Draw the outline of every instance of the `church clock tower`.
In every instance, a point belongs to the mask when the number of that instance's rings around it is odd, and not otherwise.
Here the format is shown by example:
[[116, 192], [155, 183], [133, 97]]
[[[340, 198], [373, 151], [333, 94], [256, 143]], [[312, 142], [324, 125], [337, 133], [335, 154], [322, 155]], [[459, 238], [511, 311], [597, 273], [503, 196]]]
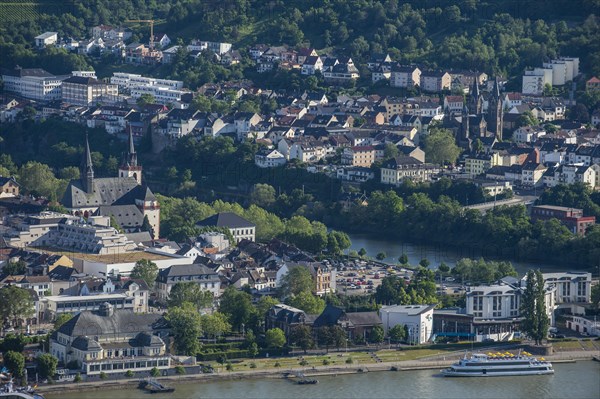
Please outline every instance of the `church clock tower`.
[[138, 165], [137, 158], [137, 154], [134, 147], [133, 138], [131, 131], [130, 130], [129, 137], [129, 145], [128, 152], [124, 154], [122, 163], [119, 168], [119, 178], [133, 177], [141, 186], [142, 176], [142, 167]]

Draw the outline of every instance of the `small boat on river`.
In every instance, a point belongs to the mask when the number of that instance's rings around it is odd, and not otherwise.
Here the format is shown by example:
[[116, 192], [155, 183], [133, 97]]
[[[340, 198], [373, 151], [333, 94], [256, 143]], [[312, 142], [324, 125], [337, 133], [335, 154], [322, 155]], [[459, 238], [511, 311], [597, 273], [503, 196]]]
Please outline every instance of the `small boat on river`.
[[150, 393], [170, 393], [175, 391], [175, 388], [165, 386], [160, 383], [154, 379], [148, 378], [140, 381], [138, 388], [146, 391]]

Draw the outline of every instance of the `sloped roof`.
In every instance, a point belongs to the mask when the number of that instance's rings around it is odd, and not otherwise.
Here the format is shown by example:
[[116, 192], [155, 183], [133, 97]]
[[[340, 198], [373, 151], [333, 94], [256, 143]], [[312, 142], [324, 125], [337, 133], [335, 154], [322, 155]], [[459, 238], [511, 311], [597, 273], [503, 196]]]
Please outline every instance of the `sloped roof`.
[[72, 180], [69, 184], [61, 202], [66, 208], [78, 208], [91, 207], [105, 205], [113, 205], [115, 202], [126, 194], [135, 189], [138, 185], [137, 181], [133, 178], [117, 178], [100, 178], [94, 179], [94, 188], [92, 193], [88, 194], [83, 187], [81, 180]]
[[321, 314], [315, 319], [314, 323], [314, 327], [328, 326], [337, 324], [338, 320], [344, 315], [344, 309], [328, 304]]
[[232, 212], [222, 212], [211, 216], [201, 221], [200, 221], [195, 225], [200, 226], [215, 226], [220, 227], [235, 228], [256, 227], [256, 225]]
[[355, 326], [368, 326], [381, 325], [382, 323], [380, 316], [375, 312], [357, 312], [355, 313], [346, 313], [348, 320]]
[[105, 216], [113, 216], [120, 227], [127, 229], [141, 227], [143, 223], [144, 216], [137, 206], [133, 204], [129, 205], [100, 206], [94, 215]]
[[152, 324], [162, 316], [158, 314], [135, 314], [133, 310], [115, 309], [113, 314], [109, 316], [103, 316], [99, 312], [83, 311], [76, 315], [60, 327], [58, 331], [68, 336], [98, 336], [112, 334], [144, 332], [148, 332], [152, 331]]

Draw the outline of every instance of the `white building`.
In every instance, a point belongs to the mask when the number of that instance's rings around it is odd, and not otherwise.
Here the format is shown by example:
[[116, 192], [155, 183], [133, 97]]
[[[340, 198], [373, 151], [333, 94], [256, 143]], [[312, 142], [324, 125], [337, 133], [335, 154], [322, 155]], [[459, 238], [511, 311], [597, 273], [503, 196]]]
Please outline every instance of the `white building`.
[[526, 95], [542, 95], [545, 85], [548, 84], [552, 85], [552, 69], [548, 68], [536, 68], [531, 71], [526, 71], [523, 77], [522, 88], [522, 93]]
[[544, 280], [546, 284], [556, 286], [556, 304], [576, 303], [585, 304], [590, 302], [592, 275], [588, 272], [565, 272], [563, 273], [543, 273]]
[[226, 53], [232, 49], [232, 43], [216, 42], [204, 41], [195, 39], [191, 41], [190, 45], [187, 46], [189, 51], [203, 51], [208, 50], [218, 55], [222, 55]]
[[220, 293], [221, 280], [219, 278], [218, 274], [211, 269], [203, 265], [197, 264], [178, 264], [162, 270], [159, 273], [156, 280], [156, 286], [158, 298], [163, 301], [167, 300], [174, 285], [180, 282], [195, 282], [204, 291], [208, 291], [212, 293], [214, 297], [218, 297]]
[[58, 33], [56, 32], [46, 32], [42, 34], [35, 37], [35, 44], [37, 48], [43, 48], [49, 45], [54, 45], [57, 43], [58, 39]]
[[407, 326], [409, 335], [407, 338], [408, 342], [414, 344], [423, 344], [427, 342], [431, 339], [433, 332], [433, 310], [436, 305], [396, 305], [392, 306], [383, 306], [379, 312], [383, 325], [384, 330], [386, 335], [388, 335], [389, 330], [397, 325]]
[[61, 99], [62, 92], [61, 88], [62, 84], [62, 79], [51, 74], [43, 69], [36, 68], [30, 69], [16, 68], [13, 70], [4, 71], [2, 75], [2, 79], [4, 83], [4, 90], [15, 93], [25, 98], [40, 101], [52, 101]]
[[536, 141], [543, 136], [547, 134], [544, 128], [539, 126], [523, 126], [514, 131], [512, 138], [513, 142], [518, 143], [531, 143]]
[[275, 149], [270, 150], [266, 149], [265, 150], [257, 152], [255, 156], [255, 163], [258, 167], [265, 168], [276, 167], [280, 166], [285, 165], [287, 161], [285, 156]]
[[596, 320], [595, 317], [593, 321], [582, 316], [573, 316], [572, 320], [567, 320], [566, 327], [576, 332], [592, 336], [596, 336], [600, 337], [600, 320]]

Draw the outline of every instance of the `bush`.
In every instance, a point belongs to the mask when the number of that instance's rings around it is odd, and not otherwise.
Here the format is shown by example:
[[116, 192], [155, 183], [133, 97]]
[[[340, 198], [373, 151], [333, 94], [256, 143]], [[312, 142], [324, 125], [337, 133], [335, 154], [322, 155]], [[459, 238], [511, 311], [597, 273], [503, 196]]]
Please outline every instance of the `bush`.
[[249, 367], [254, 369], [255, 368], [257, 367], [256, 363], [252, 362], [253, 363], [250, 363]]
[[352, 364], [353, 362], [353, 361], [352, 357], [348, 357], [345, 362], [348, 364]]
[[101, 378], [99, 379], [106, 380], [108, 378], [107, 374], [105, 372], [101, 372], [99, 376]]
[[233, 366], [231, 362], [228, 362], [226, 366], [227, 371], [233, 371], [234, 367], [233, 369]]
[[322, 365], [329, 365], [330, 363], [331, 362], [327, 359], [324, 359], [322, 363], [324, 364]]
[[246, 358], [250, 357], [248, 350], [231, 350], [224, 352], [202, 353], [198, 353], [196, 357], [198, 361], [211, 361], [218, 360], [222, 356], [228, 359], [237, 358]]
[[180, 365], [175, 367], [175, 371], [177, 375], [182, 375], [186, 374], [186, 369], [182, 366]]
[[277, 361], [274, 365], [274, 367], [281, 367], [281, 364], [278, 362]]
[[80, 368], [79, 363], [77, 360], [70, 360], [66, 365], [67, 368], [71, 370], [76, 370]]
[[154, 367], [150, 370], [150, 375], [153, 377], [158, 377], [160, 374], [160, 370], [159, 372], [158, 368]]
[[308, 365], [308, 361], [307, 361], [304, 359], [302, 359], [299, 364], [303, 366], [304, 366]]
[[74, 378], [74, 382], [77, 383], [81, 382], [82, 380], [81, 374], [78, 372]]
[[134, 372], [132, 370], [128, 370], [125, 372], [125, 376], [129, 378], [130, 378], [134, 376]]

